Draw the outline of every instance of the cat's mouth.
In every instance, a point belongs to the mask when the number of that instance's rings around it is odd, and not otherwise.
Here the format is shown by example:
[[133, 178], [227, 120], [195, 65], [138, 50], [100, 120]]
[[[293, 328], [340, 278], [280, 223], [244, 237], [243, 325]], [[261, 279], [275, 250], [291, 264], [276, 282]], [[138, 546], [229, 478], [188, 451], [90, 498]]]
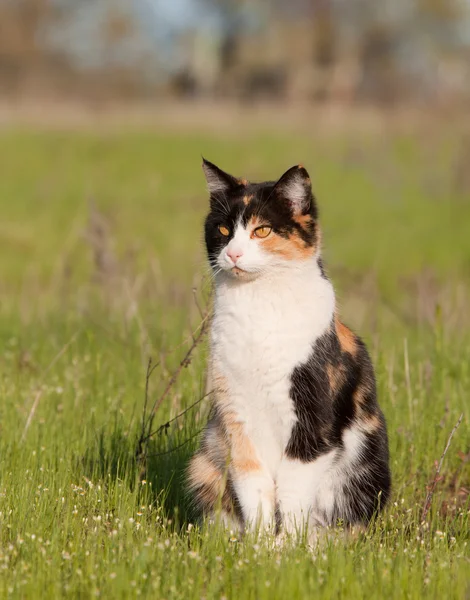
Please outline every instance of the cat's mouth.
[[246, 281], [250, 281], [258, 276], [258, 273], [253, 271], [236, 266], [228, 267], [228, 265], [224, 265], [221, 270], [229, 277], [234, 279]]
[[245, 270], [238, 267], [234, 267], [230, 269], [230, 274], [235, 278], [239, 280], [242, 280], [247, 282], [257, 278], [258, 274], [257, 273]]

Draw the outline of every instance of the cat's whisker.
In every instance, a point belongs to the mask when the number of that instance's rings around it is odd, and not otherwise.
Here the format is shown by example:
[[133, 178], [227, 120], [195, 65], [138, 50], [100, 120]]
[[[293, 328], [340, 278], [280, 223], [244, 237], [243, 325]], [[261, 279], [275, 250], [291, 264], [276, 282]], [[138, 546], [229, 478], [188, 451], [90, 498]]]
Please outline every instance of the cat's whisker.
[[224, 216], [229, 214], [230, 212], [230, 207], [225, 193], [223, 192], [218, 192], [217, 195], [212, 195], [211, 197], [211, 201], [216, 203], [216, 207], [218, 204], [221, 208], [220, 214]]

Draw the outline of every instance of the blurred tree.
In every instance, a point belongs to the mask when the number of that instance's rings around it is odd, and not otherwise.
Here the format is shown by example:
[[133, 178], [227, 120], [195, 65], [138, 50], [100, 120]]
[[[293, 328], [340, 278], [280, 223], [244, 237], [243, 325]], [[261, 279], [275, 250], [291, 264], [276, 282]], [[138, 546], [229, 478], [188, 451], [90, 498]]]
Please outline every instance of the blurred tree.
[[116, 9], [108, 11], [106, 20], [103, 25], [103, 35], [105, 42], [111, 46], [121, 43], [128, 38], [134, 36], [136, 33], [135, 25], [131, 18], [116, 8]]
[[334, 66], [337, 55], [337, 26], [334, 13], [332, 0], [311, 0], [313, 21], [313, 58], [315, 69], [313, 75], [315, 79], [314, 94], [315, 101], [327, 101], [331, 95], [331, 86]]
[[462, 57], [462, 48], [458, 33], [465, 11], [465, 3], [461, 0], [383, 0], [379, 3], [375, 0], [335, 0], [336, 15], [349, 33], [351, 52], [356, 47], [359, 75], [356, 88], [356, 98], [372, 102], [389, 103], [408, 101], [412, 97], [431, 97], [437, 85], [432, 80], [436, 78], [437, 65], [444, 49], [449, 47], [453, 44], [458, 46]]
[[428, 15], [441, 22], [450, 21], [452, 22], [462, 17], [464, 7], [462, 2], [459, 0], [416, 0], [417, 9], [421, 13], [426, 16]]
[[329, 68], [333, 65], [336, 55], [337, 30], [332, 0], [311, 0], [313, 11], [314, 58], [314, 62], [320, 67]]
[[19, 84], [20, 80], [42, 66], [44, 59], [44, 49], [40, 42], [40, 32], [45, 24], [58, 16], [54, 6], [47, 0], [2, 0], [0, 4], [0, 81], [7, 90], [14, 88]]
[[[460, 64], [468, 64], [463, 51], [462, 32], [466, 31], [470, 42], [470, 2], [466, 0], [288, 0], [104, 0], [0, 0], [0, 90], [14, 92], [40, 82], [51, 90], [85, 94], [91, 89], [110, 87], [110, 93], [149, 94], [173, 77], [175, 85], [164, 88], [179, 94], [234, 95], [246, 98], [261, 96], [282, 98], [286, 95], [330, 101], [333, 97], [346, 99], [354, 97], [374, 102], [393, 102], [430, 89], [445, 89], [445, 79], [435, 79], [447, 70], [447, 79], [456, 89], [466, 79]], [[444, 63], [450, 54], [454, 63]]]
[[391, 104], [397, 101], [403, 90], [397, 82], [397, 72], [399, 68], [396, 61], [395, 50], [397, 43], [396, 34], [393, 28], [386, 24], [378, 23], [369, 27], [365, 33], [361, 44], [360, 59], [362, 74], [357, 92], [359, 99], [374, 102], [379, 102], [383, 104]]
[[107, 91], [122, 97], [137, 96], [144, 87], [143, 69], [139, 72], [134, 61], [128, 62], [129, 48], [137, 43], [141, 34], [136, 28], [136, 24], [131, 14], [123, 10], [118, 6], [114, 6], [107, 9], [102, 22], [100, 34], [105, 70], [103, 74], [105, 78]]

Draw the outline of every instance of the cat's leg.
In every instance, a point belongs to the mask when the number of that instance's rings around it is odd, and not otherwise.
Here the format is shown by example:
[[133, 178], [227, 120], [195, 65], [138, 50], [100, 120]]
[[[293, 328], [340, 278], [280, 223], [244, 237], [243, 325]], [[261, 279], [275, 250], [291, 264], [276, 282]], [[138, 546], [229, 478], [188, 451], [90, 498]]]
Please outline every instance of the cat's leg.
[[209, 525], [214, 526], [220, 526], [229, 533], [233, 535], [240, 535], [243, 531], [243, 525], [241, 521], [233, 512], [229, 512], [223, 509], [221, 509], [206, 516], [206, 521]]
[[253, 531], [259, 529], [265, 531], [274, 530], [275, 525], [274, 520], [275, 488], [273, 478], [265, 468], [260, 464], [256, 464], [244, 465], [234, 461], [230, 472], [234, 488], [243, 518], [245, 530]]
[[274, 528], [275, 486], [273, 478], [269, 472], [263, 465], [250, 438], [245, 432], [243, 424], [233, 412], [214, 411], [204, 433], [200, 451], [192, 459], [187, 472], [189, 488], [201, 512], [212, 519], [230, 522], [230, 529], [235, 529], [234, 524], [242, 524], [246, 530], [260, 527], [264, 529]]
[[334, 461], [337, 451], [331, 451], [310, 462], [304, 462], [297, 459], [283, 458], [279, 470], [277, 480], [277, 498], [281, 515], [282, 525], [282, 531], [289, 536], [296, 537], [306, 535], [309, 541], [315, 542], [319, 534], [318, 529], [329, 524], [334, 505]]
[[218, 524], [230, 531], [239, 533], [242, 529], [242, 524], [233, 491], [230, 485], [227, 485], [227, 473], [215, 464], [208, 453], [204, 451], [200, 451], [191, 459], [188, 470], [188, 481], [189, 487], [200, 513], [208, 520], [209, 524]]
[[265, 530], [274, 529], [275, 513], [275, 482], [270, 472], [262, 462], [250, 438], [246, 435], [243, 424], [233, 415], [226, 415], [224, 421], [230, 444], [230, 457], [229, 476], [243, 519], [245, 528], [249, 530], [260, 529]]

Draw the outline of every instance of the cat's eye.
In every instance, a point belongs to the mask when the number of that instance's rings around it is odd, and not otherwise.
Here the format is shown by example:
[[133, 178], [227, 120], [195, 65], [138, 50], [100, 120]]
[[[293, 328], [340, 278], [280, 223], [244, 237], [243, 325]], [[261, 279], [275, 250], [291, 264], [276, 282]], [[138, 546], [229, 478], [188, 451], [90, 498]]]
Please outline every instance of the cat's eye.
[[254, 230], [254, 235], [259, 238], [265, 238], [271, 233], [272, 229], [271, 227], [267, 226], [262, 226]]
[[226, 237], [229, 236], [230, 232], [228, 228], [222, 225], [221, 224], [218, 228], [219, 232], [224, 236]]

